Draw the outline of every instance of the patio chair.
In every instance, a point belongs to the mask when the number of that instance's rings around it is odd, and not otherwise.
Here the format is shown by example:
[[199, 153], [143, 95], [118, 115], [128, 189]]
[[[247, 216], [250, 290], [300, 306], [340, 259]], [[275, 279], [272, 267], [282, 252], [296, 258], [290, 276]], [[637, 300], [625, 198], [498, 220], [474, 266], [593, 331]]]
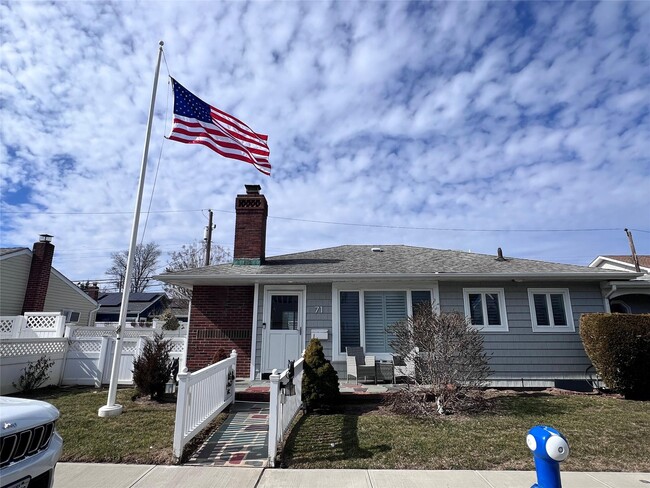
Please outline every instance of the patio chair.
[[406, 357], [399, 354], [392, 354], [394, 367], [394, 373], [395, 381], [399, 378], [405, 378], [409, 381], [414, 381], [416, 378], [416, 367], [415, 362], [419, 353], [418, 348], [414, 348]]
[[375, 356], [367, 356], [365, 355], [362, 347], [347, 347], [346, 350], [347, 358], [347, 376], [346, 381], [349, 381], [350, 376], [355, 376], [355, 382], [358, 383], [361, 376], [366, 380], [369, 378], [376, 382], [375, 361]]

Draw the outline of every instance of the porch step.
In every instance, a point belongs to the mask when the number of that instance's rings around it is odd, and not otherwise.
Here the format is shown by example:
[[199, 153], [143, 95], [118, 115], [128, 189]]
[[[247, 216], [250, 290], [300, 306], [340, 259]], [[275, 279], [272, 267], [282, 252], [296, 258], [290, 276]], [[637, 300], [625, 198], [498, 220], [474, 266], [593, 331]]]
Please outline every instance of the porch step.
[[235, 396], [235, 402], [249, 402], [270, 403], [270, 387], [251, 387], [247, 389], [242, 391], [236, 391]]

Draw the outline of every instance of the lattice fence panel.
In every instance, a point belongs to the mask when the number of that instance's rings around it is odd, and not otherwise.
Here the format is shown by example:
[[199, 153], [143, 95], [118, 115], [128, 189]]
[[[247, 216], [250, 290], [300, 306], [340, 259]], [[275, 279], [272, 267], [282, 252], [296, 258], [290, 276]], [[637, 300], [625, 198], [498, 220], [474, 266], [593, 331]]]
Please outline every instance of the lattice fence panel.
[[115, 330], [107, 328], [83, 327], [77, 327], [72, 329], [72, 338], [85, 338], [108, 337], [115, 337], [116, 335]]
[[13, 326], [14, 322], [14, 318], [13, 317], [7, 318], [3, 317], [1, 318], [0, 319], [0, 334], [4, 335], [8, 335], [12, 333]]
[[10, 357], [36, 355], [49, 355], [59, 353], [64, 353], [66, 345], [64, 341], [50, 342], [46, 342], [42, 341], [38, 342], [23, 342], [8, 341], [0, 343], [0, 357]]
[[26, 315], [26, 327], [32, 329], [52, 330], [56, 330], [58, 323], [59, 315]]
[[169, 352], [176, 353], [183, 353], [184, 351], [185, 345], [185, 341], [183, 340], [177, 341], [175, 340], [171, 342], [172, 346], [171, 351]]
[[100, 353], [102, 344], [101, 340], [74, 340], [76, 341], [71, 341], [70, 346], [71, 351], [87, 353]]

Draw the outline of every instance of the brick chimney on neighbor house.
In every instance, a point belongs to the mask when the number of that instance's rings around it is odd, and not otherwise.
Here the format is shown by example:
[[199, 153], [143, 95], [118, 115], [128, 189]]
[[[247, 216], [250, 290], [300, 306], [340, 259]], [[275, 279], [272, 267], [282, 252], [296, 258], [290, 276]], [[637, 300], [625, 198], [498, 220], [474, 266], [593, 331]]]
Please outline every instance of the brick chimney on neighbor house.
[[236, 218], [234, 248], [234, 265], [259, 265], [264, 263], [265, 257], [266, 227], [268, 212], [268, 205], [265, 196], [260, 193], [261, 187], [257, 185], [246, 185], [246, 195], [238, 194], [235, 202], [236, 210]]
[[49, 283], [54, 250], [55, 246], [51, 242], [53, 236], [46, 234], [40, 234], [38, 242], [34, 243], [32, 257], [31, 266], [24, 298], [22, 313], [29, 312], [43, 312]]
[[98, 301], [99, 297], [99, 288], [96, 281], [91, 284], [88, 282], [84, 283], [86, 284], [81, 283], [80, 288], [91, 298], [96, 301]]

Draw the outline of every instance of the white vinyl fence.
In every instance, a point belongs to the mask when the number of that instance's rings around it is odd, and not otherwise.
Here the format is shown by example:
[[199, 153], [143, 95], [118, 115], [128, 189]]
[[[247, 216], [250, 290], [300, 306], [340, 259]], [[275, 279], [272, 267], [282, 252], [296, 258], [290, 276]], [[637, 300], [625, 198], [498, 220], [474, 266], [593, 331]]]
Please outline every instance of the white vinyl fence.
[[19, 338], [38, 338], [63, 337], [65, 329], [65, 316], [57, 313], [41, 312], [29, 312], [21, 316], [0, 316], [0, 339]]
[[[304, 351], [302, 357], [294, 362], [293, 378], [290, 378], [289, 368], [281, 373], [274, 369], [270, 377], [269, 431], [268, 444], [268, 462], [271, 467], [275, 467], [275, 462], [278, 446], [284, 439], [284, 435], [287, 431], [300, 409], [302, 404], [302, 385], [304, 358]], [[291, 387], [290, 382], [296, 390], [291, 391]]]
[[186, 367], [178, 376], [178, 384], [173, 453], [175, 459], [180, 460], [184, 446], [221, 412], [229, 405], [234, 403], [237, 353], [234, 349], [229, 358], [192, 373], [188, 373]]
[[[27, 313], [25, 317], [0, 317], [2, 326], [0, 340], [0, 366], [2, 370], [0, 377], [0, 394], [7, 394], [17, 391], [13, 384], [18, 382], [26, 367], [44, 355], [55, 364], [49, 372], [49, 380], [42, 386], [53, 385], [92, 385], [98, 387], [109, 382], [116, 334], [115, 328], [77, 327], [65, 327], [65, 338], [62, 330], [60, 336], [33, 337], [34, 334], [54, 334], [53, 330], [60, 330], [59, 314], [33, 314], [38, 319], [32, 319]], [[134, 358], [138, 356], [142, 350], [146, 337], [152, 337], [156, 331], [150, 329], [124, 330], [122, 337], [123, 343], [118, 384], [133, 385], [132, 371]], [[179, 359], [179, 369], [185, 368], [186, 342], [185, 331], [163, 331], [165, 337], [170, 339], [172, 343], [171, 359]], [[21, 337], [17, 338], [16, 330], [21, 331]], [[56, 319], [47, 320], [47, 315]]]

